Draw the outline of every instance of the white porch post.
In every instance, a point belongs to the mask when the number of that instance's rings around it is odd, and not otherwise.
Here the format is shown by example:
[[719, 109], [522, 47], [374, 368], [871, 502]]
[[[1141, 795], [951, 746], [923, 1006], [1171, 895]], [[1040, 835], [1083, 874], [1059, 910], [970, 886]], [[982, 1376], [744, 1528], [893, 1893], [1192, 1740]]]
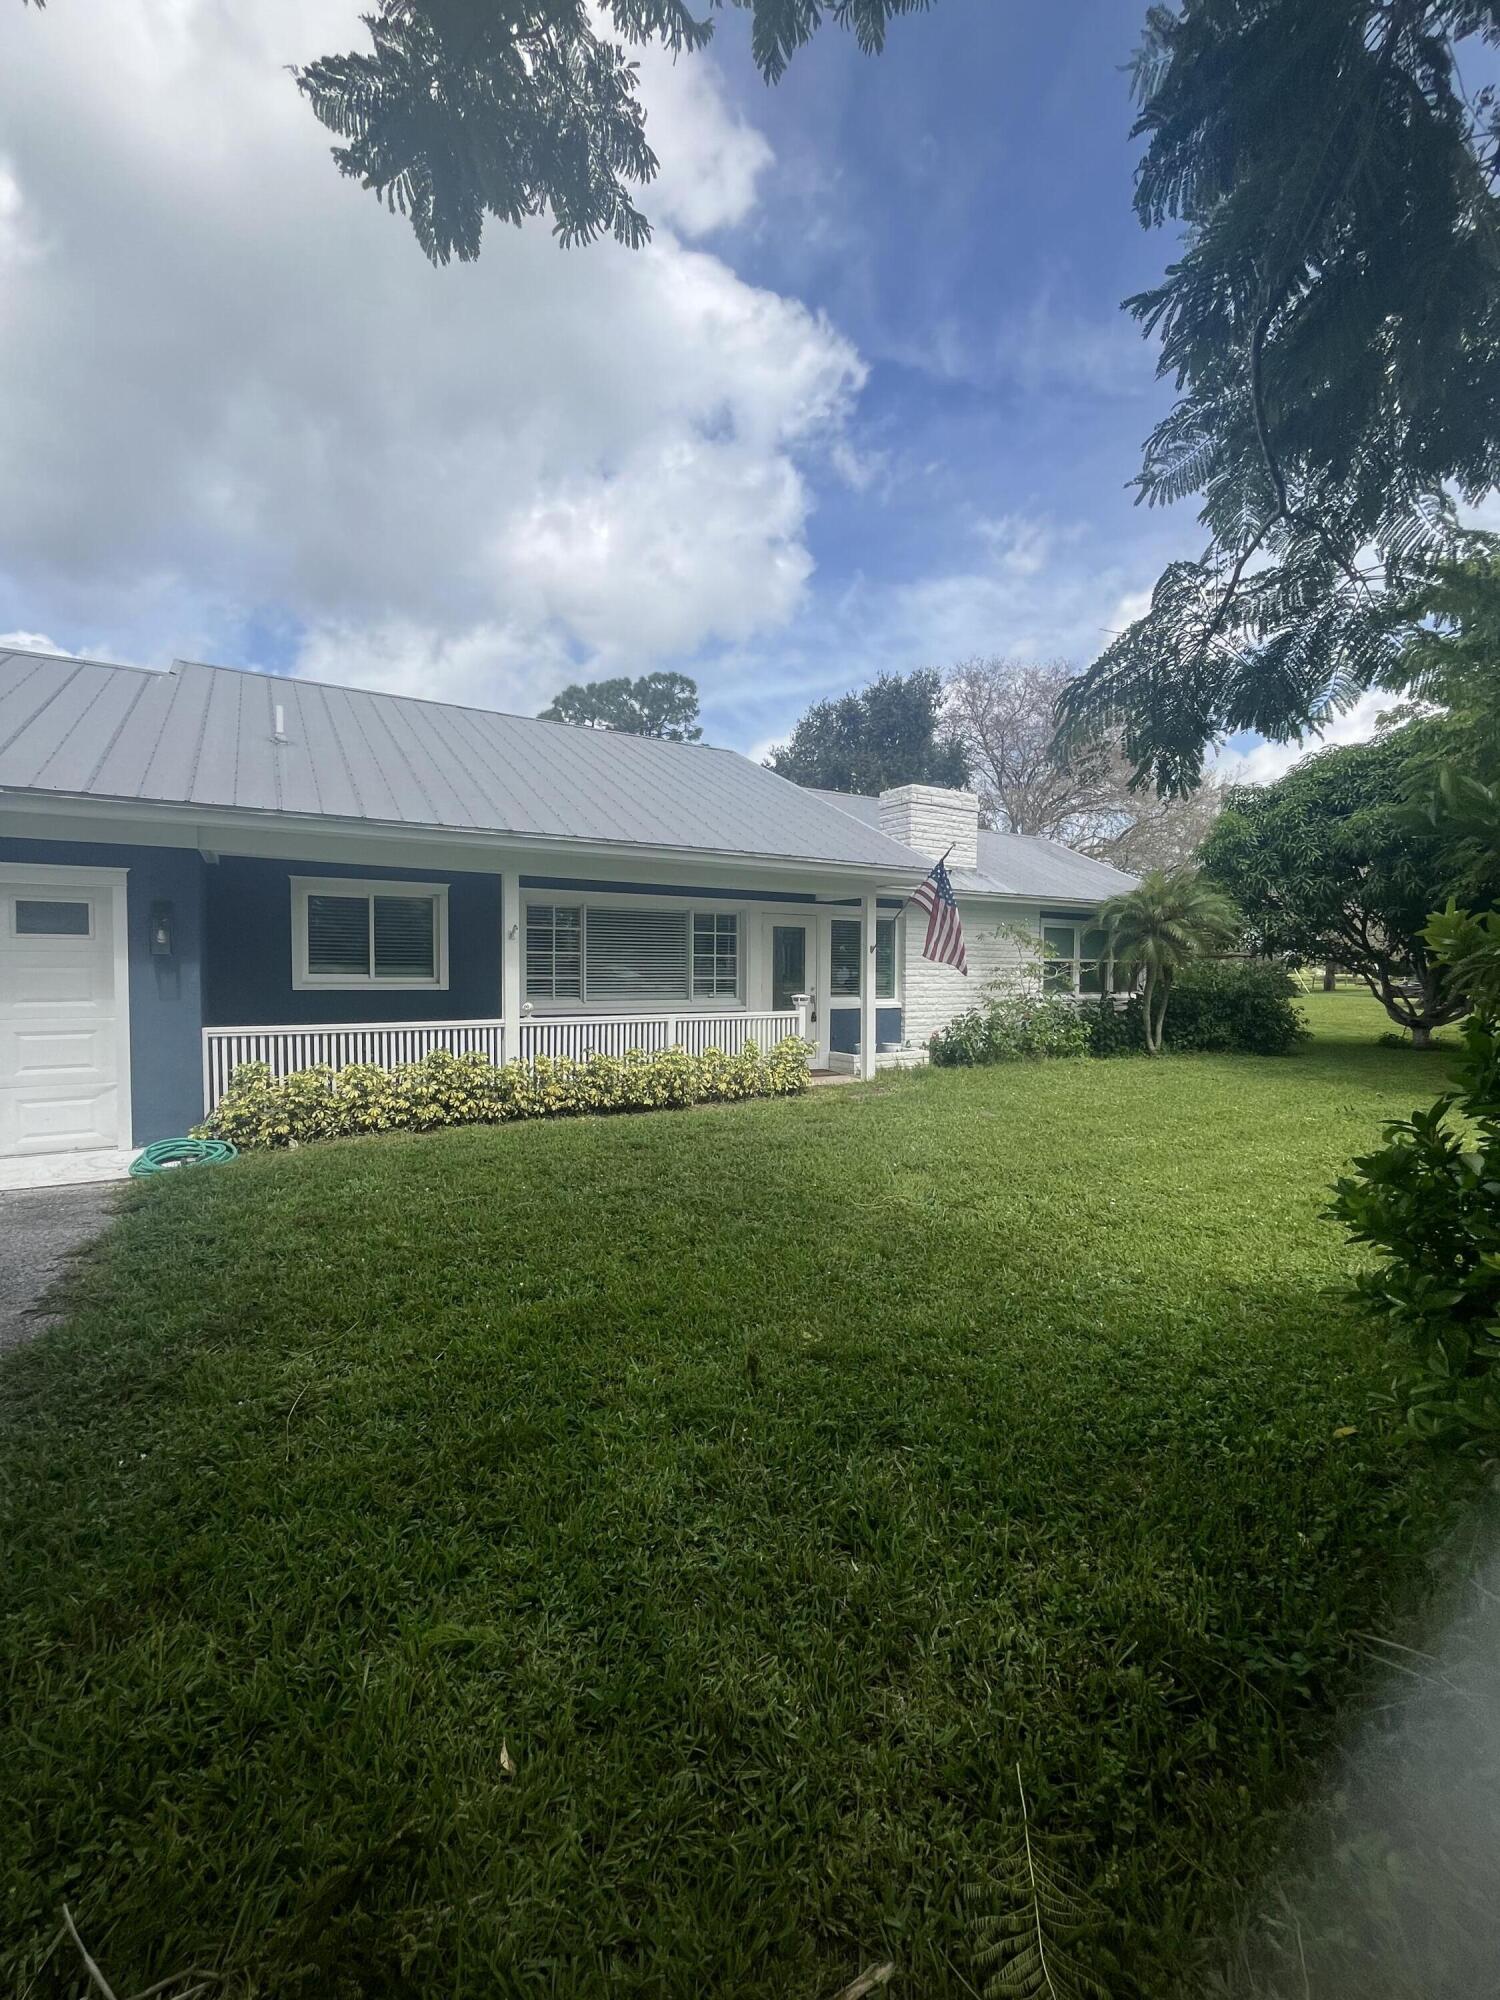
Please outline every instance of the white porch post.
[[501, 875], [501, 1009], [504, 1025], [504, 1050], [507, 1061], [518, 1060], [521, 1054], [520, 1031], [522, 996], [522, 959], [525, 941], [522, 925], [520, 874], [519, 869], [504, 869]]
[[876, 965], [878, 904], [876, 894], [870, 893], [863, 898], [862, 940], [864, 944], [860, 1006], [860, 1065], [862, 1078], [873, 1079], [876, 1072]]

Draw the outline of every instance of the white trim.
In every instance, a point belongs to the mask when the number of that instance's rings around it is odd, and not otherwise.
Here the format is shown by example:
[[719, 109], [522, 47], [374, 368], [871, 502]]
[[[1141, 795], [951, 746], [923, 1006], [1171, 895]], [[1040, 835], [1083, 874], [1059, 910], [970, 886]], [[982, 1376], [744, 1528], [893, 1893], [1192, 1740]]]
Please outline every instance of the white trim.
[[51, 888], [77, 888], [92, 892], [107, 890], [111, 892], [111, 909], [115, 1023], [117, 1138], [122, 1149], [133, 1144], [132, 1072], [130, 1034], [130, 978], [128, 884], [128, 868], [74, 867], [69, 865], [0, 861], [0, 884], [13, 885], [39, 881]]
[[[449, 985], [448, 940], [448, 884], [378, 879], [360, 876], [316, 877], [293, 875], [288, 878], [291, 898], [292, 991], [354, 991], [447, 990]], [[429, 898], [434, 902], [434, 976], [393, 978], [376, 975], [371, 944], [371, 971], [364, 975], [315, 973], [308, 970], [307, 916], [308, 899], [312, 896], [364, 897], [370, 904], [369, 921], [373, 931], [373, 900], [378, 896]]]

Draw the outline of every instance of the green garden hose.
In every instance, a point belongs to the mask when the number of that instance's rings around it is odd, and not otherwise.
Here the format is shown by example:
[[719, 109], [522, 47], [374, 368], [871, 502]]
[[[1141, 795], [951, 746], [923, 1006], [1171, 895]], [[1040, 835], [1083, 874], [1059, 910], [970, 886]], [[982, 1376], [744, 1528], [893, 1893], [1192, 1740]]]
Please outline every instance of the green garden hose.
[[237, 1149], [230, 1143], [215, 1139], [196, 1139], [189, 1137], [179, 1137], [149, 1144], [130, 1166], [129, 1173], [132, 1177], [154, 1174], [180, 1166], [222, 1163], [237, 1157]]

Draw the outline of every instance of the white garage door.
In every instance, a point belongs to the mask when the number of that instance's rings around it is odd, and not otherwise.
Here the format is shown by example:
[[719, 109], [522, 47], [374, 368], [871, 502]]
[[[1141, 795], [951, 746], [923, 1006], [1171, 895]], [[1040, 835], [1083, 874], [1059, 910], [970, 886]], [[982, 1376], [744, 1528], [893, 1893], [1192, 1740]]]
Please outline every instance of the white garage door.
[[97, 876], [69, 876], [61, 870], [29, 874], [0, 870], [0, 1157], [114, 1148], [122, 1144], [121, 1040], [126, 996], [116, 991], [116, 888]]

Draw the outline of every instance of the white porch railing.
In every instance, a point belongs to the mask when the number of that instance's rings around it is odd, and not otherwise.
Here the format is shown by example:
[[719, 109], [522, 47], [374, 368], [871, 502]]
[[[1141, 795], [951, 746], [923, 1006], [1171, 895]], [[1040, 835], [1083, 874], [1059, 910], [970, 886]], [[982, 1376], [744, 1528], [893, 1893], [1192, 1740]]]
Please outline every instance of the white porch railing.
[[322, 1064], [337, 1069], [356, 1062], [393, 1070], [441, 1049], [457, 1054], [478, 1052], [497, 1064], [510, 1059], [580, 1059], [596, 1053], [619, 1057], [632, 1049], [656, 1053], [677, 1046], [696, 1056], [713, 1047], [737, 1055], [750, 1040], [766, 1050], [788, 1036], [806, 1033], [806, 1016], [798, 1010], [630, 1016], [523, 1016], [513, 1039], [501, 1020], [407, 1023], [214, 1027], [202, 1030], [204, 1114], [212, 1112], [224, 1094], [235, 1069], [247, 1062], [265, 1062], [275, 1077]]
[[579, 1059], [595, 1053], [618, 1057], [633, 1049], [654, 1053], [678, 1046], [696, 1056], [712, 1048], [734, 1056], [751, 1040], [764, 1050], [789, 1036], [805, 1032], [802, 1013], [790, 1010], [771, 1012], [722, 1012], [628, 1016], [522, 1016], [518, 1052], [523, 1061], [536, 1058]]

